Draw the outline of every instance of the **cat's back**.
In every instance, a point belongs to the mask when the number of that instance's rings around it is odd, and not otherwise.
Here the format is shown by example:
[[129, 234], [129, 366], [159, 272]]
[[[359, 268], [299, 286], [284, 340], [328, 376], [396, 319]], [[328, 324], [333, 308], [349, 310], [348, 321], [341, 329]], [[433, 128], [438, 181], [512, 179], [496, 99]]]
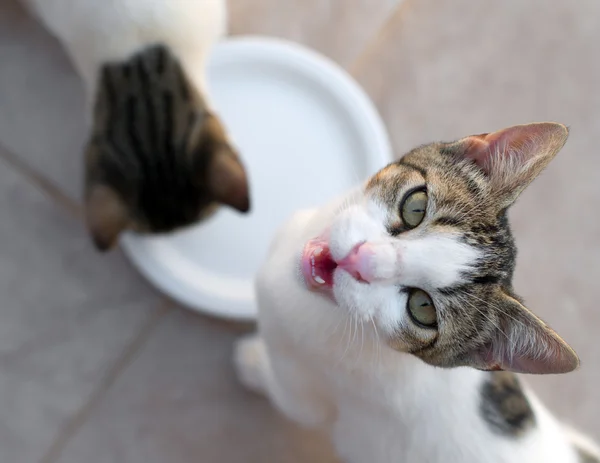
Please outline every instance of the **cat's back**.
[[183, 34], [196, 34], [210, 25], [217, 23], [223, 29], [226, 10], [226, 3], [222, 0], [105, 0], [101, 2], [94, 0], [21, 0], [24, 5], [53, 32], [60, 37], [75, 33], [81, 33], [83, 29], [92, 33], [100, 31], [110, 32], [107, 28], [118, 28], [115, 32], [119, 33], [125, 27], [142, 36], [157, 33], [159, 29], [178, 29]]
[[203, 55], [212, 46], [213, 42], [225, 33], [227, 14], [225, 0], [25, 0], [21, 0], [30, 11], [52, 33], [60, 40], [74, 60], [76, 65], [85, 78], [95, 75], [96, 68], [102, 62], [122, 60], [145, 46], [161, 43], [168, 46], [178, 54], [194, 53]]

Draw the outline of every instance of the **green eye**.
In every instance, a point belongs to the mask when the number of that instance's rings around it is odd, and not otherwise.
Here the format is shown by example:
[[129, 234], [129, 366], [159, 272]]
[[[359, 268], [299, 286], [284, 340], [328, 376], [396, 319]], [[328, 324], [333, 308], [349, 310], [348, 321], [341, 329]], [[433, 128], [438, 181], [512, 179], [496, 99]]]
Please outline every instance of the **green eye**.
[[409, 295], [407, 306], [409, 312], [411, 316], [417, 323], [426, 327], [435, 327], [437, 324], [437, 316], [435, 307], [432, 300], [428, 294], [421, 290], [415, 289]]
[[421, 223], [425, 216], [427, 207], [428, 199], [427, 193], [421, 189], [408, 195], [404, 200], [401, 206], [401, 218], [405, 225], [411, 228], [415, 228]]

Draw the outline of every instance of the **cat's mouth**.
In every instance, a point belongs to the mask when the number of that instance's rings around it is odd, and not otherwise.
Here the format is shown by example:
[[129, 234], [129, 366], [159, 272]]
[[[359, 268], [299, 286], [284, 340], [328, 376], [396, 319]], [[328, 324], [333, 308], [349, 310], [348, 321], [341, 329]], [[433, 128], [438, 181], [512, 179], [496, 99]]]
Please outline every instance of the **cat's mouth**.
[[301, 264], [301, 269], [306, 283], [309, 289], [314, 289], [330, 291], [333, 286], [334, 274], [337, 268], [343, 270], [353, 277], [356, 281], [364, 284], [370, 281], [368, 275], [372, 274], [365, 263], [365, 255], [370, 252], [361, 252], [364, 242], [357, 243], [347, 256], [338, 261], [333, 258], [327, 241], [323, 238], [317, 238], [307, 242], [302, 253]]
[[301, 263], [301, 268], [304, 279], [309, 289], [331, 289], [333, 285], [333, 274], [338, 265], [333, 259], [327, 242], [321, 238], [317, 238], [309, 241], [305, 246], [302, 254]]

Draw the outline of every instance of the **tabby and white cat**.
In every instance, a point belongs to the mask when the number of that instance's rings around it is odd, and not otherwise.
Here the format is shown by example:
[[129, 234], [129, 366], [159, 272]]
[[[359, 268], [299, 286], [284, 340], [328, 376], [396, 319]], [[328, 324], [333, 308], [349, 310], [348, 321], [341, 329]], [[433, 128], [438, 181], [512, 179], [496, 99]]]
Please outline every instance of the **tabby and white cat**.
[[91, 132], [86, 151], [86, 180], [85, 184], [86, 218], [93, 239], [99, 249], [108, 249], [115, 243], [121, 231], [130, 228], [144, 232], [168, 232], [206, 217], [221, 203], [243, 212], [249, 211], [249, 193], [245, 170], [219, 119], [212, 110], [208, 99], [205, 74], [207, 56], [212, 46], [226, 31], [226, 0], [21, 0], [63, 45], [84, 81], [91, 115]]
[[561, 425], [512, 372], [541, 374], [566, 373], [579, 367], [577, 354], [552, 330], [523, 305], [511, 286], [516, 250], [507, 220], [507, 209], [566, 143], [568, 128], [556, 123], [535, 123], [469, 137], [450, 143], [435, 143], [415, 148], [399, 161], [382, 169], [360, 188], [321, 209], [298, 212], [277, 235], [257, 279], [259, 333], [238, 341], [234, 355], [239, 377], [246, 386], [265, 395], [287, 416], [306, 426], [328, 429], [341, 459], [347, 463], [600, 463], [599, 453], [589, 440]]

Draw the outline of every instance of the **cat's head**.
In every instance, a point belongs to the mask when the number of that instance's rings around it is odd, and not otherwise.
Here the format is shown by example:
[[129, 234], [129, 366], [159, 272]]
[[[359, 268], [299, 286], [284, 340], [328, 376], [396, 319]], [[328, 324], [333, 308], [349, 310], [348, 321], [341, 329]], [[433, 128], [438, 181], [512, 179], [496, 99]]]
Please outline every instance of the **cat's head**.
[[348, 314], [366, 321], [373, 320], [389, 346], [412, 354], [433, 365], [444, 367], [469, 366], [485, 370], [507, 370], [525, 373], [563, 373], [575, 369], [579, 362], [577, 355], [556, 333], [524, 306], [512, 287], [516, 250], [507, 219], [507, 210], [532, 180], [544, 169], [566, 142], [568, 131], [565, 126], [554, 123], [538, 123], [512, 127], [492, 133], [472, 136], [450, 143], [432, 143], [415, 149], [371, 178], [356, 203], [341, 210], [322, 234], [306, 244], [302, 258], [303, 277], [312, 289], [325, 291]]
[[105, 250], [113, 246], [122, 231], [129, 229], [144, 233], [166, 233], [192, 224], [207, 217], [221, 205], [228, 206], [245, 213], [250, 209], [249, 186], [245, 169], [219, 117], [213, 113], [200, 92], [187, 77], [176, 57], [164, 46], [154, 46], [141, 51], [126, 61], [106, 64], [101, 71], [95, 105], [92, 135], [86, 150], [85, 213], [88, 229], [98, 249]]

